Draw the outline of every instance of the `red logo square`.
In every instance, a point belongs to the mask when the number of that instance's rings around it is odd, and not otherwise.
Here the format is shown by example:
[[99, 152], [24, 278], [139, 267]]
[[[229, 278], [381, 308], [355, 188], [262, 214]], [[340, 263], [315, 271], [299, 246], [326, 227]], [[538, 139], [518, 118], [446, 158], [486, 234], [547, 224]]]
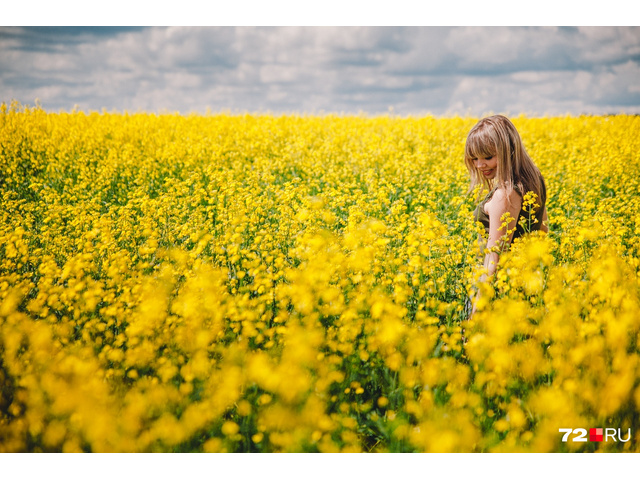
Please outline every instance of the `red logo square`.
[[589, 433], [589, 437], [590, 441], [595, 442], [599, 442], [603, 441], [603, 428], [590, 428]]

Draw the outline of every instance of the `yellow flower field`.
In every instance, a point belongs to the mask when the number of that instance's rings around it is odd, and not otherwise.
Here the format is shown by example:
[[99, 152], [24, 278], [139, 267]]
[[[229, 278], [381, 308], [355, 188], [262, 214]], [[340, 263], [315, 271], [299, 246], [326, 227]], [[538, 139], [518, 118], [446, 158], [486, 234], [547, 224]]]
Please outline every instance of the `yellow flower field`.
[[[468, 193], [468, 176], [463, 159], [464, 140], [477, 118], [410, 118], [353, 116], [191, 115], [48, 113], [41, 109], [2, 104], [0, 118], [0, 452], [517, 452], [640, 451], [640, 117], [624, 115], [540, 118], [512, 117], [527, 149], [547, 180], [550, 234], [530, 234], [502, 256], [494, 287], [483, 286], [482, 304], [471, 322], [465, 322], [464, 303], [479, 273], [478, 227], [471, 216], [480, 192]], [[593, 428], [617, 435], [592, 441]], [[578, 428], [590, 434], [583, 442]]]

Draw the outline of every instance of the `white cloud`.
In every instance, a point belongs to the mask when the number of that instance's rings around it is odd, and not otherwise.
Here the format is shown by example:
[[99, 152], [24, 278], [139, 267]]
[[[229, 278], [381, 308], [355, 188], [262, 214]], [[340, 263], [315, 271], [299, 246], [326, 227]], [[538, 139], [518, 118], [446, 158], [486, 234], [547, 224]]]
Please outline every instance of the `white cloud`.
[[630, 111], [640, 113], [640, 99], [637, 88], [640, 57], [640, 27], [612, 28], [503, 28], [463, 27], [411, 28], [327, 27], [246, 28], [234, 27], [206, 28], [172, 27], [94, 34], [84, 28], [81, 32], [0, 29], [0, 87], [6, 102], [14, 98], [29, 104], [38, 96], [45, 108], [70, 110], [76, 104], [86, 110], [144, 110], [215, 111], [322, 111], [382, 113], [392, 106], [397, 114], [434, 113], [536, 112], [540, 114]]

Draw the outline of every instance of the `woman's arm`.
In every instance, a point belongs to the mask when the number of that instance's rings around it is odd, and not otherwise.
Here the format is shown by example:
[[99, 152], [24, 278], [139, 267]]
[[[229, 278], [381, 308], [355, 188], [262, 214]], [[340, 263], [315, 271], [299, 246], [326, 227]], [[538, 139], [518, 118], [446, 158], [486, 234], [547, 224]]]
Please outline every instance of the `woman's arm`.
[[[504, 189], [498, 189], [491, 200], [486, 206], [487, 213], [490, 221], [489, 232], [486, 248], [489, 252], [486, 254], [484, 264], [488, 271], [489, 277], [495, 272], [498, 262], [500, 253], [506, 250], [507, 246], [511, 242], [516, 227], [516, 223], [522, 204], [522, 198], [513, 190], [508, 198]], [[507, 224], [505, 214], [509, 213], [509, 220]]]
[[[484, 262], [484, 266], [487, 272], [480, 277], [480, 281], [484, 282], [495, 273], [499, 260], [500, 253], [504, 252], [512, 239], [516, 227], [516, 223], [522, 204], [522, 199], [514, 190], [508, 198], [504, 189], [498, 189], [494, 194], [492, 198], [486, 205], [486, 211], [489, 217], [489, 231]], [[473, 305], [472, 316], [476, 309], [479, 292]], [[505, 214], [509, 213], [508, 222]]]

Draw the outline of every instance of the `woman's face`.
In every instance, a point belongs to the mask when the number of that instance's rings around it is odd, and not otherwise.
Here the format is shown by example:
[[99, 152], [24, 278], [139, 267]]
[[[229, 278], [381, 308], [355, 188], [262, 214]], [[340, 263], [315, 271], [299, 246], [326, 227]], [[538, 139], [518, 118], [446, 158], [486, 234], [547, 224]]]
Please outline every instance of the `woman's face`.
[[472, 162], [475, 167], [479, 170], [481, 175], [488, 179], [494, 179], [497, 173], [497, 156], [494, 155], [492, 156], [476, 158], [472, 158]]

